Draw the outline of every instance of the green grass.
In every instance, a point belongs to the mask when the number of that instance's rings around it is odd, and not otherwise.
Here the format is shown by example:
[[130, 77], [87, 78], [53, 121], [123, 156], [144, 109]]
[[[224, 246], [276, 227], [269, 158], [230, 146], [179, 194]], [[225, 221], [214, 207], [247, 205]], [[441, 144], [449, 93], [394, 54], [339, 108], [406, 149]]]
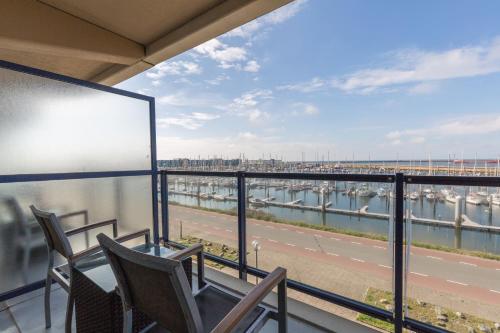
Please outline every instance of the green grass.
[[[467, 333], [469, 327], [473, 328], [477, 331], [480, 324], [484, 325], [495, 331], [494, 322], [471, 315], [462, 313], [462, 316], [458, 316], [456, 311], [444, 307], [440, 307], [433, 304], [418, 301], [412, 298], [408, 298], [408, 306], [409, 314], [411, 318], [458, 333]], [[378, 307], [385, 308], [386, 305], [392, 306], [393, 293], [374, 288], [368, 288], [364, 301], [369, 304]], [[394, 332], [393, 325], [389, 323], [363, 314], [359, 314], [357, 320], [388, 332]], [[439, 321], [437, 318], [438, 311], [447, 318], [447, 322]], [[384, 304], [380, 302], [383, 298], [389, 302]]]
[[[362, 232], [327, 226], [311, 224], [304, 221], [296, 221], [279, 218], [272, 214], [252, 209], [246, 209], [246, 217], [248, 218], [295, 226], [317, 230], [325, 231], [370, 239], [384, 241], [388, 240], [387, 236], [372, 233]], [[487, 259], [500, 261], [500, 255], [486, 252], [468, 250], [458, 249], [450, 247], [417, 242], [412, 242], [412, 245], [416, 247], [429, 249], [446, 252], [465, 255]], [[169, 201], [169, 204], [184, 207], [233, 216], [237, 216], [237, 209], [235, 208], [228, 210], [185, 205], [174, 201]]]

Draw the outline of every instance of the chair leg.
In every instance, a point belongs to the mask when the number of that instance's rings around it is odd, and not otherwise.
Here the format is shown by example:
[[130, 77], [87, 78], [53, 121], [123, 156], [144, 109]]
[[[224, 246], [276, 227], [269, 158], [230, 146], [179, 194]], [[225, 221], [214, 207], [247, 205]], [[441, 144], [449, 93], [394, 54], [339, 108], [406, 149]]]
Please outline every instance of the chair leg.
[[65, 333], [71, 333], [72, 323], [72, 318], [74, 303], [74, 298], [73, 298], [71, 290], [68, 293], [67, 309], [66, 314], [65, 329]]
[[52, 279], [50, 275], [47, 275], [45, 287], [44, 304], [46, 328], [50, 328], [51, 326], [51, 312], [50, 299], [51, 291]]

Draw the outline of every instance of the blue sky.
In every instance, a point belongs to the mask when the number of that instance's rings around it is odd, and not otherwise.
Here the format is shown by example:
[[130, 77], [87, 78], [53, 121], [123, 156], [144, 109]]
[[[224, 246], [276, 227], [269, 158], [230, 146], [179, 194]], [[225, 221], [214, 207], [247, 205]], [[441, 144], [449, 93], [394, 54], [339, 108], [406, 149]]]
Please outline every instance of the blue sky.
[[156, 66], [152, 69], [122, 83], [118, 87], [156, 97], [158, 158], [238, 157], [242, 154], [252, 159], [272, 156], [289, 160], [299, 160], [303, 151], [307, 160], [322, 159], [363, 159], [412, 159], [447, 158], [448, 154], [455, 156], [496, 158], [500, 152], [500, 1], [356, 1], [311, 0], [297, 1]]

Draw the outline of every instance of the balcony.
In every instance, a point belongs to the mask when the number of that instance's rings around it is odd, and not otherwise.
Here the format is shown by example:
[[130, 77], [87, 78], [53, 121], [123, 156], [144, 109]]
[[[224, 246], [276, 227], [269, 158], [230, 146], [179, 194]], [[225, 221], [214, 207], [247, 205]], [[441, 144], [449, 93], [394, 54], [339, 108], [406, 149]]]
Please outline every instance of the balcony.
[[[418, 332], [436, 332], [491, 329], [498, 323], [499, 290], [498, 223], [493, 217], [497, 212], [489, 191], [477, 210], [458, 193], [451, 195], [449, 188], [462, 189], [473, 187], [500, 188], [500, 177], [431, 176], [396, 174], [292, 173], [267, 173], [239, 171], [213, 172], [208, 171], [158, 170], [156, 156], [154, 99], [148, 97], [1, 61], [0, 70], [8, 87], [0, 92], [0, 103], [6, 103], [5, 109], [16, 111], [2, 113], [0, 150], [6, 159], [0, 168], [1, 217], [0, 330], [11, 332], [35, 332], [44, 330], [43, 301], [44, 274], [47, 266], [45, 239], [27, 207], [34, 204], [55, 213], [65, 230], [86, 226], [93, 221], [117, 219], [119, 234], [150, 228], [154, 245], [182, 249], [194, 243], [202, 243], [206, 251], [205, 279], [242, 296], [278, 266], [287, 268], [289, 332], [369, 332], [379, 330], [401, 332], [404, 328]], [[52, 332], [63, 331], [66, 292], [54, 284], [52, 303]], [[96, 231], [77, 235], [71, 242], [74, 249], [82, 250], [96, 245]], [[272, 294], [263, 300], [271, 308], [277, 308], [276, 294]], [[426, 209], [441, 207], [446, 214], [427, 215]], [[486, 211], [486, 219], [469, 218], [470, 213]], [[448, 191], [443, 203], [434, 196], [443, 189]], [[276, 331], [270, 323], [260, 331]], [[376, 188], [383, 189], [374, 202]], [[275, 217], [279, 208], [285, 217]], [[202, 274], [194, 268], [194, 277]], [[432, 188], [427, 198], [425, 188]]]

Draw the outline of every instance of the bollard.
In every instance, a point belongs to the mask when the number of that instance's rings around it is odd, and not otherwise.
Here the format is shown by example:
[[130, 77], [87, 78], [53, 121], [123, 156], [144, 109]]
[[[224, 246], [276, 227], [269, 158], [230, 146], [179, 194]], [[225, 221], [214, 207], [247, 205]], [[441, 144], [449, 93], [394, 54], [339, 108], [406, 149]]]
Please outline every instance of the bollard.
[[326, 211], [326, 202], [325, 189], [323, 188], [322, 187], [320, 191], [321, 201], [321, 211], [324, 212]]
[[461, 249], [462, 237], [461, 231], [462, 219], [462, 213], [463, 199], [460, 195], [456, 197], [455, 210], [455, 248], [459, 249], [460, 247]]

